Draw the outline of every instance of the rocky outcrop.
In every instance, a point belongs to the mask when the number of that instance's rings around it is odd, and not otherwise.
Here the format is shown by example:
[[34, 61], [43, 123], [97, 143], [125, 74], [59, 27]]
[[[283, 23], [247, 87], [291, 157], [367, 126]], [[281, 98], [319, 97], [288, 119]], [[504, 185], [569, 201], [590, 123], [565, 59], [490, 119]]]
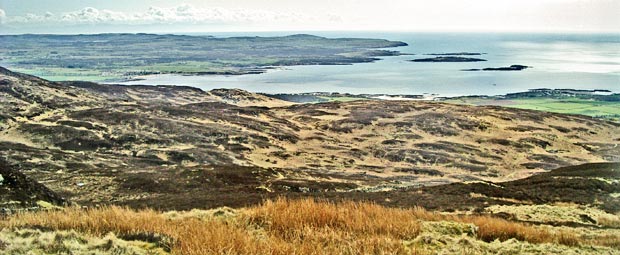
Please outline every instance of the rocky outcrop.
[[67, 200], [41, 184], [21, 173], [5, 163], [0, 161], [0, 214], [10, 213], [15, 210], [32, 209], [36, 209], [41, 206], [42, 202], [45, 203], [59, 206], [68, 204]]

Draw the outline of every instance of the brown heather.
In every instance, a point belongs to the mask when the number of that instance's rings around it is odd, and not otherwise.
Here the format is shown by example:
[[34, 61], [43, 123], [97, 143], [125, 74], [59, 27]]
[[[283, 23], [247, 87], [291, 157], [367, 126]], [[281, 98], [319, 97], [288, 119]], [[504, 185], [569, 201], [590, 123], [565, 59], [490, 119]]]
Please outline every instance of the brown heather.
[[[421, 221], [451, 221], [474, 224], [478, 227], [475, 238], [486, 241], [515, 239], [532, 243], [549, 243], [577, 246], [583, 243], [594, 244], [568, 232], [552, 233], [544, 229], [496, 218], [481, 216], [456, 216], [433, 213], [420, 208], [402, 209], [384, 207], [370, 203], [348, 202], [335, 203], [304, 199], [298, 200], [278, 199], [274, 201], [267, 201], [260, 205], [241, 210], [239, 214], [229, 218], [207, 217], [185, 217], [171, 220], [155, 210], [134, 210], [115, 206], [91, 209], [68, 208], [64, 210], [17, 214], [0, 221], [0, 229], [37, 228], [55, 230], [72, 230], [96, 236], [103, 236], [111, 232], [122, 238], [131, 238], [155, 242], [170, 249], [173, 254], [416, 254], [423, 252], [416, 251], [417, 246], [406, 246], [405, 242], [415, 239], [421, 232]], [[613, 247], [618, 245], [617, 239], [613, 242], [599, 244]]]

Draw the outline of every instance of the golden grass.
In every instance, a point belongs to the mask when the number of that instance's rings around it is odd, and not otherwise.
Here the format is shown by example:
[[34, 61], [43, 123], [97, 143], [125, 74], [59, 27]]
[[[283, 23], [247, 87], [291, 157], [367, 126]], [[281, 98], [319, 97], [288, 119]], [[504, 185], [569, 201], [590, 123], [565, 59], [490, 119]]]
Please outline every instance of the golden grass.
[[337, 204], [326, 202], [317, 202], [311, 199], [295, 200], [279, 199], [275, 201], [267, 201], [261, 205], [249, 209], [249, 218], [251, 222], [265, 227], [268, 231], [276, 233], [286, 239], [298, 239], [299, 230], [324, 228], [358, 235], [373, 236], [379, 235], [402, 239], [413, 238], [419, 234], [420, 225], [417, 219], [420, 213], [426, 214], [425, 210], [419, 208], [407, 210], [402, 209], [386, 208], [375, 204], [367, 203], [345, 202]]
[[554, 243], [572, 246], [578, 245], [580, 240], [578, 236], [572, 233], [564, 231], [555, 233], [550, 232], [546, 230], [535, 228], [525, 224], [512, 222], [507, 220], [485, 216], [468, 216], [464, 217], [457, 217], [452, 220], [467, 223], [471, 223], [478, 226], [477, 237], [482, 240], [488, 242], [496, 240], [504, 241], [513, 238], [522, 241], [526, 241], [532, 243]]
[[2, 222], [0, 226], [8, 228], [29, 227], [41, 227], [56, 230], [73, 230], [99, 236], [112, 232], [121, 237], [137, 237], [142, 236], [152, 240], [160, 239], [160, 245], [167, 246], [176, 254], [225, 254], [234, 251], [238, 253], [255, 251], [259, 252], [266, 246], [253, 242], [242, 229], [231, 227], [219, 221], [213, 221], [207, 222], [196, 219], [186, 219], [178, 221], [169, 221], [159, 213], [152, 210], [137, 211], [118, 207], [106, 207], [104, 208], [83, 210], [76, 208], [70, 208], [60, 211], [54, 211], [20, 214]]
[[620, 228], [620, 216], [614, 215], [602, 215], [604, 216], [600, 216], [597, 218], [597, 222], [599, 225], [607, 227]]
[[[223, 220], [216, 217], [185, 217], [169, 218], [156, 211], [150, 210], [142, 210], [138, 211], [119, 207], [108, 207], [93, 209], [68, 208], [63, 210], [19, 214], [0, 221], [0, 228], [18, 229], [23, 228], [39, 228], [55, 230], [70, 230], [102, 237], [112, 232], [120, 238], [137, 238], [144, 241], [156, 242], [161, 246], [169, 248], [173, 254], [416, 254], [415, 246], [403, 245], [408, 241], [413, 240], [421, 233], [421, 221], [452, 221], [476, 225], [475, 238], [484, 241], [515, 239], [532, 243], [545, 243], [577, 246], [585, 242], [574, 234], [567, 232], [558, 233], [520, 223], [516, 223], [501, 219], [482, 216], [455, 216], [432, 213], [420, 208], [402, 209], [384, 207], [370, 203], [347, 202], [335, 203], [304, 199], [298, 200], [278, 199], [274, 201], [266, 201], [261, 205], [243, 209], [230, 218]], [[612, 247], [618, 246], [617, 239], [601, 244]]]
[[592, 239], [592, 243], [596, 245], [610, 247], [620, 250], [620, 231], [617, 232], [619, 233], [613, 234], [609, 234], [595, 237], [597, 238], [593, 240]]

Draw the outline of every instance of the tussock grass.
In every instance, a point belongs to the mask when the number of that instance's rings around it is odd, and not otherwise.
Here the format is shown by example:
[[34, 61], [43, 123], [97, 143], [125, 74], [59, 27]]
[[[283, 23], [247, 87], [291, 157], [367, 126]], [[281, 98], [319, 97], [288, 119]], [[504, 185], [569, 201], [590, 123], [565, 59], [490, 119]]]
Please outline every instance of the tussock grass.
[[196, 219], [185, 219], [176, 221], [168, 220], [159, 213], [152, 210], [143, 210], [139, 211], [118, 207], [106, 207], [102, 208], [81, 210], [77, 208], [70, 208], [60, 211], [54, 211], [20, 214], [0, 223], [1, 227], [8, 228], [30, 227], [57, 230], [73, 230], [97, 236], [102, 236], [110, 232], [114, 233], [119, 237], [140, 237], [157, 241], [162, 246], [166, 247], [176, 254], [224, 254], [233, 252], [240, 253], [261, 253], [266, 247], [266, 243], [262, 244], [257, 240], [250, 239], [243, 230], [218, 221], [203, 221]]
[[579, 245], [579, 237], [575, 234], [564, 231], [556, 233], [549, 232], [549, 231], [537, 228], [521, 223], [517, 223], [502, 219], [485, 216], [467, 216], [452, 218], [455, 221], [475, 224], [478, 228], [477, 237], [482, 240], [488, 242], [496, 240], [505, 241], [513, 238], [522, 241], [526, 241], [532, 243], [554, 243], [572, 246]]
[[594, 241], [593, 239], [593, 244], [599, 245], [602, 246], [611, 247], [620, 250], [620, 234], [616, 233], [617, 234], [608, 234], [600, 236], [598, 236]]
[[294, 239], [298, 237], [298, 231], [306, 229], [330, 229], [358, 235], [375, 236], [379, 235], [397, 238], [411, 238], [417, 236], [420, 231], [420, 227], [418, 214], [428, 214], [425, 210], [418, 208], [406, 210], [402, 209], [386, 208], [379, 205], [368, 203], [344, 202], [337, 204], [329, 202], [318, 202], [312, 199], [296, 200], [279, 199], [275, 201], [267, 201], [259, 206], [248, 208], [250, 221], [265, 227], [268, 231], [276, 233], [287, 239]]
[[610, 215], [603, 215], [598, 217], [597, 220], [598, 224], [606, 227], [619, 228], [620, 228], [620, 216], [614, 215], [608, 214]]
[[[167, 254], [165, 251], [148, 243], [136, 241], [127, 241], [119, 239], [111, 233], [103, 237], [90, 237], [74, 231], [44, 231], [36, 229], [21, 229], [15, 230], [5, 229], [0, 232], [0, 254], [89, 254], [93, 255], [116, 254], [151, 255]], [[9, 244], [1, 240], [10, 240]]]
[[[278, 199], [274, 201], [266, 201], [260, 205], [239, 210], [224, 220], [218, 217], [168, 217], [164, 214], [151, 210], [135, 210], [118, 207], [106, 207], [94, 209], [69, 208], [62, 210], [19, 214], [0, 221], [0, 228], [7, 229], [34, 228], [62, 231], [72, 230], [81, 233], [102, 237], [112, 233], [120, 238], [153, 242], [175, 254], [420, 254], [428, 250], [405, 244], [420, 235], [423, 221], [450, 221], [475, 225], [472, 238], [485, 242], [514, 239], [531, 243], [542, 243], [578, 246], [585, 242], [576, 235], [568, 232], [558, 233], [520, 223], [484, 216], [458, 216], [437, 214], [420, 208], [401, 209], [384, 207], [370, 203], [348, 202], [335, 203], [304, 199], [298, 200]], [[617, 240], [600, 244], [612, 247], [617, 246]]]

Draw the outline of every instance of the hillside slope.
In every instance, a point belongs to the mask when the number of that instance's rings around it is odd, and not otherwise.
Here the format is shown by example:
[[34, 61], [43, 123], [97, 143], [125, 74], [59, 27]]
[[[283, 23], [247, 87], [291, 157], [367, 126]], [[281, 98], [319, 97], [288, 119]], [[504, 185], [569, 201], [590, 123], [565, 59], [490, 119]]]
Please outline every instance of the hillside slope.
[[[430, 102], [396, 101], [366, 101], [296, 105], [238, 90], [217, 90], [206, 92], [190, 87], [105, 85], [81, 82], [57, 83], [0, 69], [0, 149], [0, 154], [9, 164], [50, 185], [64, 188], [71, 192], [85, 187], [68, 186], [62, 180], [99, 185], [110, 181], [109, 173], [119, 172], [138, 175], [142, 172], [203, 166], [241, 166], [275, 170], [280, 181], [312, 180], [329, 184], [341, 191], [354, 189], [368, 191], [476, 180], [495, 181], [515, 180], [558, 167], [593, 162], [619, 161], [620, 124], [598, 120], [590, 117], [494, 107], [464, 106]], [[276, 107], [247, 106], [263, 104]], [[86, 185], [92, 189], [102, 188]]]
[[13, 169], [2, 162], [0, 162], [0, 214], [11, 214], [13, 209], [36, 208], [54, 205], [59, 206], [67, 205], [68, 201], [43, 185], [29, 178], [22, 173]]
[[[278, 198], [264, 201], [250, 196], [241, 189], [232, 191], [232, 187], [241, 187], [253, 183], [252, 174], [234, 169], [213, 169], [207, 172], [218, 183], [198, 185], [180, 179], [179, 191], [128, 204], [135, 207], [142, 205], [166, 210], [185, 209], [182, 205], [189, 205], [192, 210], [161, 212], [150, 210], [136, 210], [120, 207], [98, 207], [85, 210], [77, 207], [0, 217], [0, 250], [13, 254], [36, 250], [39, 254], [56, 254], [60, 251], [95, 252], [121, 254], [220, 254], [224, 253], [245, 254], [347, 254], [353, 250], [357, 254], [601, 254], [618, 254], [620, 220], [618, 195], [620, 191], [620, 164], [600, 163], [562, 168], [521, 180], [503, 183], [474, 182], [460, 183], [397, 191], [368, 193], [358, 192], [283, 192], [279, 194], [297, 199]], [[199, 210], [193, 206], [216, 205], [221, 202], [238, 208], [223, 207], [211, 210]], [[244, 207], [240, 204], [232, 204], [235, 197], [247, 199]], [[261, 199], [274, 198], [273, 193], [266, 193]], [[150, 186], [149, 194], [156, 193], [160, 190]], [[415, 205], [444, 211], [428, 211]], [[196, 188], [212, 192], [197, 193]], [[214, 186], [230, 190], [214, 190]]]

